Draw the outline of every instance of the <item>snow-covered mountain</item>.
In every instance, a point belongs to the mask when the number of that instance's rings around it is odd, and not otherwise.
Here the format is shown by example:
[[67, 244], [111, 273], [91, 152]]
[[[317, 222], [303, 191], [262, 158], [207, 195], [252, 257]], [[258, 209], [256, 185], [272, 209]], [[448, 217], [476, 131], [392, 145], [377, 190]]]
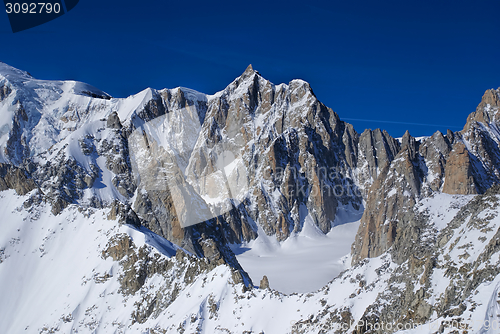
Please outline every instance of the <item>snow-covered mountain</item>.
[[[0, 205], [3, 218], [0, 239], [0, 331], [8, 333], [138, 333], [387, 333], [422, 325], [409, 333], [461, 332], [494, 333], [493, 320], [499, 321], [499, 255], [498, 180], [500, 176], [499, 124], [500, 90], [488, 90], [462, 131], [415, 139], [408, 133], [399, 140], [378, 129], [360, 133], [317, 99], [308, 83], [298, 80], [274, 86], [250, 66], [222, 91], [210, 96], [185, 88], [147, 90], [120, 100], [88, 85], [72, 81], [43, 81], [0, 62]], [[401, 324], [407, 327], [380, 327], [381, 323]], [[270, 280], [257, 283], [267, 271]]]

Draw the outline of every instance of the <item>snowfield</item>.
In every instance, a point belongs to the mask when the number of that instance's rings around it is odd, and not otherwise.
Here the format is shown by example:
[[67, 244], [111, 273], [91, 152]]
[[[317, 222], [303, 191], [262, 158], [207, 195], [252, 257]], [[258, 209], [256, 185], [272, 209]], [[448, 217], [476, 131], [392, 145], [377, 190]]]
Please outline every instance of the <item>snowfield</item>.
[[239, 262], [250, 275], [253, 281], [257, 285], [265, 274], [269, 278], [270, 287], [286, 294], [312, 292], [318, 290], [350, 266], [350, 249], [358, 228], [359, 222], [348, 223], [336, 226], [326, 235], [320, 233], [307, 217], [304, 229], [299, 233], [292, 236], [282, 243], [260, 231], [259, 236], [256, 240], [238, 245], [232, 245], [233, 250], [237, 256]]

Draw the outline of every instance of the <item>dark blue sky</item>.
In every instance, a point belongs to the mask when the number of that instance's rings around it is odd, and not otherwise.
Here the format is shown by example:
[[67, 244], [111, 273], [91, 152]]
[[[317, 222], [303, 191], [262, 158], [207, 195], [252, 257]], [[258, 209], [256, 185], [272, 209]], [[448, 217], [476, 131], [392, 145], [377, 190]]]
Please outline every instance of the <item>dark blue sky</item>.
[[474, 111], [485, 89], [500, 87], [500, 1], [441, 0], [355, 1], [204, 1], [114, 1], [81, 0], [74, 9], [56, 20], [14, 35], [11, 31], [6, 14], [0, 14], [0, 60], [42, 79], [69, 79], [87, 82], [117, 97], [124, 97], [148, 87], [158, 88], [184, 86], [210, 94], [222, 89], [245, 70], [250, 63], [265, 77], [276, 84], [300, 77], [309, 82], [320, 100], [337, 112], [341, 118], [353, 124], [358, 132], [379, 127], [388, 130], [392, 136], [401, 136], [407, 128], [413, 136], [429, 135], [438, 130], [461, 130], [470, 112]]

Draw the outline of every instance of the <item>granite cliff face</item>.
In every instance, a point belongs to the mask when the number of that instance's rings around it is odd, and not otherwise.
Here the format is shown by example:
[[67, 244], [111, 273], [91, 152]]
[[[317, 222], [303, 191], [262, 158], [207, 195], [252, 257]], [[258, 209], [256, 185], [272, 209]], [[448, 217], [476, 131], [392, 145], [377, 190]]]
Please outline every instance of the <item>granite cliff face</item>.
[[367, 257], [379, 256], [389, 249], [411, 221], [415, 219], [413, 209], [416, 203], [424, 198], [440, 193], [468, 195], [482, 193], [498, 182], [500, 156], [499, 145], [500, 137], [496, 120], [498, 116], [500, 90], [487, 90], [476, 111], [469, 116], [463, 130], [455, 133], [449, 131], [446, 135], [436, 132], [433, 136], [417, 141], [407, 132], [401, 141], [401, 147], [393, 160], [386, 163], [386, 167], [372, 185], [366, 197], [366, 206], [356, 240], [352, 246], [353, 264]]
[[[310, 213], [315, 224], [323, 233], [327, 233], [336, 222], [337, 211], [341, 208], [361, 209], [361, 200], [353, 180], [349, 175], [352, 170], [345, 157], [353, 155], [349, 150], [357, 136], [349, 125], [341, 121], [336, 113], [319, 102], [307, 82], [295, 80], [286, 85], [275, 86], [250, 67], [223, 91], [210, 98], [198, 143], [205, 142], [206, 146], [195, 147], [185, 173], [199, 177], [215, 171], [214, 157], [224, 150], [230, 150], [236, 158], [236, 162], [245, 173], [247, 193], [238, 209], [246, 214], [237, 224], [239, 230], [233, 231], [231, 243], [256, 238], [255, 221], [267, 235], [275, 235], [278, 240], [284, 240], [292, 233], [301, 230], [306, 215]], [[200, 193], [210, 196], [209, 189], [199, 186]], [[334, 193], [336, 186], [344, 192]]]

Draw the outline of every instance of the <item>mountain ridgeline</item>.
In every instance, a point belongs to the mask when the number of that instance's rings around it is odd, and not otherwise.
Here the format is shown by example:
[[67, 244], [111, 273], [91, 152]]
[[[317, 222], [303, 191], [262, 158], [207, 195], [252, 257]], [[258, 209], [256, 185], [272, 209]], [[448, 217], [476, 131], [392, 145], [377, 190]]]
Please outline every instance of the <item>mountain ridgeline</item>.
[[[0, 98], [12, 114], [12, 123], [4, 125], [2, 152], [3, 162], [24, 170], [51, 201], [55, 214], [71, 203], [97, 207], [121, 204], [133, 211], [136, 220], [156, 233], [193, 252], [201, 252], [195, 240], [219, 230], [218, 243], [238, 243], [256, 238], [259, 226], [268, 235], [284, 241], [291, 233], [300, 231], [307, 215], [311, 215], [316, 226], [324, 233], [328, 233], [332, 226], [356, 219], [363, 213], [362, 222], [353, 250], [353, 261], [382, 254], [396, 240], [399, 229], [412, 217], [406, 217], [408, 210], [420, 199], [438, 192], [453, 194], [469, 194], [482, 193], [498, 181], [500, 161], [496, 123], [499, 100], [499, 91], [487, 90], [476, 112], [470, 115], [463, 131], [443, 135], [439, 132], [419, 142], [407, 132], [399, 142], [383, 130], [366, 130], [359, 135], [351, 125], [340, 120], [337, 114], [317, 100], [309, 84], [301, 80], [293, 80], [288, 84], [274, 85], [249, 66], [244, 73], [218, 94], [209, 96], [182, 88], [158, 91], [150, 89], [128, 99], [111, 99], [104, 93], [92, 88], [76, 90], [77, 83], [39, 81], [20, 71], [9, 69], [11, 73], [3, 76]], [[167, 114], [176, 115], [169, 119], [170, 132], [188, 141], [205, 142], [207, 146], [199, 145], [184, 153], [187, 164], [184, 172], [186, 179], [215, 172], [217, 154], [235, 140], [239, 142], [237, 149], [245, 168], [248, 188], [245, 200], [237, 204], [227, 199], [227, 212], [202, 225], [182, 228], [177, 217], [169, 190], [140, 191], [134, 196], [137, 187], [142, 188], [133, 175], [127, 137], [145, 123]], [[183, 133], [183, 115], [178, 111], [194, 113], [200, 124], [199, 133]], [[95, 191], [95, 182], [105, 174], [102, 167], [111, 173], [111, 194]], [[67, 148], [75, 139], [79, 144], [77, 155]], [[35, 81], [31, 88], [25, 81]], [[45, 147], [36, 146], [43, 141]], [[367, 205], [363, 212], [363, 199]]]
[[[395, 139], [382, 129], [366, 130], [359, 134], [331, 109], [320, 102], [307, 82], [299, 80], [273, 85], [250, 66], [223, 90], [211, 96], [185, 88], [156, 90], [148, 89], [124, 99], [113, 98], [96, 88], [75, 81], [45, 81], [32, 78], [29, 74], [0, 63], [0, 190], [14, 189], [19, 195], [28, 196], [24, 204], [25, 209], [44, 203], [51, 208], [52, 215], [57, 216], [76, 206], [82, 210], [107, 210], [109, 218], [139, 229], [146, 228], [188, 254], [207, 259], [209, 265], [198, 259], [199, 272], [192, 273], [188, 281], [220, 265], [227, 265], [231, 270], [233, 281], [251, 291], [254, 284], [228, 245], [252, 241], [262, 233], [282, 241], [301, 231], [308, 216], [318, 231], [326, 235], [335, 225], [362, 220], [351, 250], [352, 269], [317, 293], [325, 294], [349, 275], [365, 275], [374, 264], [368, 259], [377, 258], [385, 264], [377, 283], [391, 288], [398, 284], [414, 287], [414, 293], [392, 290], [400, 308], [384, 302], [388, 298], [382, 291], [357, 315], [340, 303], [321, 302], [317, 317], [299, 322], [304, 334], [318, 325], [352, 319], [424, 322], [447, 315], [463, 314], [475, 289], [485, 280], [491, 280], [499, 274], [492, 264], [487, 274], [433, 306], [428, 301], [433, 269], [454, 267], [450, 259], [439, 259], [452, 251], [446, 248], [467, 216], [480, 218], [482, 200], [470, 201], [441, 234], [431, 226], [429, 214], [419, 211], [419, 204], [444, 195], [475, 195], [494, 206], [500, 175], [500, 90], [487, 90], [476, 110], [467, 119], [463, 130], [444, 134], [438, 131], [429, 137], [417, 140], [407, 132], [401, 139]], [[146, 263], [137, 280], [131, 273], [132, 295], [140, 290], [149, 277], [160, 272], [152, 257], [138, 252], [135, 260]], [[103, 257], [122, 258], [136, 253], [127, 238], [122, 238]], [[137, 318], [142, 323], [166, 307], [150, 300], [150, 309]], [[189, 202], [161, 182], [171, 177], [189, 197]], [[361, 296], [370, 288], [370, 282], [359, 280], [350, 297]], [[487, 239], [482, 257], [498, 253], [498, 244]], [[242, 186], [225, 194], [222, 185], [234, 179]], [[182, 222], [187, 216], [199, 222], [188, 226]], [[477, 256], [466, 266], [480, 268]], [[466, 284], [457, 275], [448, 284]], [[233, 156], [227, 164], [219, 165], [228, 152]], [[226, 179], [214, 178], [223, 169]], [[188, 261], [178, 252], [179, 264]], [[168, 296], [173, 300], [179, 295], [176, 290]], [[115, 256], [116, 248], [124, 254]], [[364, 333], [352, 327], [353, 333]], [[169, 271], [172, 265], [162, 264]]]

